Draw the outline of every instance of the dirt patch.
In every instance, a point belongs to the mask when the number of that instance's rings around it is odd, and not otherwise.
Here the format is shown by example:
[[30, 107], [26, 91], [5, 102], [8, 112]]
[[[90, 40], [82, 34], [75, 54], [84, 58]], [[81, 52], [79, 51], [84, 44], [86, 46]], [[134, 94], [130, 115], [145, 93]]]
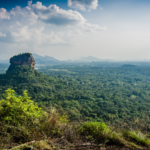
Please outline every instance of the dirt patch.
[[[73, 148], [59, 149], [60, 150], [138, 150], [140, 149], [136, 149], [122, 148], [113, 147], [111, 148], [104, 148], [100, 147], [102, 148], [98, 147], [89, 146], [91, 147], [78, 146], [80, 147], [77, 146]], [[141, 149], [144, 150], [150, 150], [150, 148], [144, 148], [146, 149]]]
[[[49, 139], [40, 141], [36, 141], [35, 143], [35, 141], [29, 142], [26, 144], [25, 144], [12, 148], [12, 150], [15, 148], [19, 148], [16, 150], [22, 149], [20, 150], [24, 150], [25, 149], [21, 146], [27, 145], [25, 146], [33, 147], [34, 150], [139, 150], [137, 149], [133, 149], [124, 147], [110, 146], [101, 146], [91, 142], [84, 142], [81, 140], [74, 140], [72, 143], [67, 140], [67, 139], [62, 137], [62, 138]], [[37, 148], [36, 143], [39, 143], [37, 142], [42, 142], [40, 143], [44, 145], [38, 145], [38, 146]], [[150, 150], [150, 148], [144, 148], [144, 146], [142, 150]], [[33, 143], [35, 144], [32, 144]]]

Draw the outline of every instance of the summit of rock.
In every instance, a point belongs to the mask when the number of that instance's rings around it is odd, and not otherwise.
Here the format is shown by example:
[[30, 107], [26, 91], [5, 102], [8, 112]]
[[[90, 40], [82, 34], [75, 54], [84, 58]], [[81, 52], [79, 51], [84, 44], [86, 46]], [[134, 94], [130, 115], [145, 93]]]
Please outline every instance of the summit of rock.
[[26, 65], [34, 69], [33, 70], [35, 69], [35, 61], [31, 53], [24, 53], [17, 55], [13, 56], [10, 60], [10, 65], [8, 70], [10, 70], [16, 66], [19, 65]]

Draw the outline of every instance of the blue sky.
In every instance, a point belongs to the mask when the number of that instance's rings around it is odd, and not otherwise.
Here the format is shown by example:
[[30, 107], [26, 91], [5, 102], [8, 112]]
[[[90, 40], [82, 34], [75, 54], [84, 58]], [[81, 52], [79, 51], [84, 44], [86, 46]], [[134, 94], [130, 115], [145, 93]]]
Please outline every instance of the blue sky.
[[[4, 8], [9, 9], [9, 10], [17, 6], [26, 7], [28, 3], [28, 0], [4, 0], [0, 2], [0, 6]], [[67, 0], [42, 0], [41, 3], [42, 1], [43, 5], [48, 6], [52, 4], [55, 4], [59, 6], [67, 7]], [[36, 0], [31, 1], [34, 3], [39, 2]]]
[[[123, 3], [122, 4], [126, 3], [127, 4], [131, 4], [135, 6], [138, 5], [145, 5], [150, 4], [150, 1], [148, 0], [103, 0], [99, 1], [99, 5], [100, 4], [104, 6], [112, 5], [114, 3], [121, 3], [119, 4]], [[1, 7], [8, 9], [10, 9], [16, 6], [26, 7], [25, 6], [27, 5], [28, 1], [29, 0], [4, 0], [6, 1], [1, 1], [0, 4]], [[53, 4], [57, 4], [55, 5], [63, 6], [61, 5], [67, 6], [68, 1], [66, 0], [41, 0], [42, 3], [47, 6]], [[37, 1], [38, 0], [33, 0], [33, 3], [36, 3]]]
[[0, 2], [0, 48], [1, 46], [0, 54], [1, 52], [0, 59], [7, 59], [19, 53], [26, 52], [36, 53], [42, 55], [49, 55], [61, 60], [74, 59], [84, 56], [94, 56], [103, 59], [128, 60], [141, 60], [146, 59], [150, 60], [150, 0], [42, 0], [38, 1], [16, 0], [6, 0]]

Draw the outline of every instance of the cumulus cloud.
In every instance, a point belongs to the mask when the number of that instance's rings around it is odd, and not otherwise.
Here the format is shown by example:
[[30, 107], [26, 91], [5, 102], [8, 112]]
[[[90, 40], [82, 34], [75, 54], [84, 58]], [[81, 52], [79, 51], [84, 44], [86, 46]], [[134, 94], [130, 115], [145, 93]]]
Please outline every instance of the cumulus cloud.
[[49, 45], [62, 44], [67, 43], [63, 40], [64, 39], [58, 36], [56, 32], [56, 34], [52, 31], [48, 33], [47, 34], [43, 33], [44, 27], [37, 27], [24, 26], [16, 22], [17, 23], [13, 25], [8, 28], [6, 34], [2, 34], [0, 31], [0, 42], [11, 43], [20, 43], [18, 44], [26, 43], [34, 45], [40, 45], [45, 44]]
[[96, 9], [98, 5], [98, 0], [68, 0], [68, 6], [74, 8], [79, 9], [85, 11], [86, 9], [86, 8], [90, 10], [92, 9]]
[[[32, 1], [29, 1], [27, 7], [22, 8], [18, 6], [14, 8], [9, 12], [5, 11], [7, 10], [3, 8], [0, 9], [0, 19], [8, 19], [15, 20], [23, 22], [24, 25], [29, 24], [33, 24], [39, 20], [45, 23], [53, 25], [62, 26], [74, 26], [83, 24], [86, 20], [79, 12], [70, 10], [66, 10], [62, 9], [55, 5], [51, 5], [47, 7], [41, 4], [43, 3], [39, 2], [35, 3], [37, 4], [32, 4]], [[25, 21], [29, 20], [28, 21], [28, 22]]]
[[32, 44], [34, 41], [34, 44], [38, 45], [45, 44], [51, 45], [58, 44], [64, 44], [65, 42], [65, 41], [58, 37], [57, 34], [53, 33], [55, 32], [50, 32], [49, 34], [45, 34], [41, 32], [44, 30], [44, 27], [40, 29], [36, 29], [36, 28], [29, 29], [28, 26], [25, 26], [18, 30], [18, 33], [17, 31], [13, 32], [12, 31], [12, 36], [14, 37], [16, 38], [14, 38], [16, 42], [25, 42], [25, 41], [30, 43], [32, 40]]
[[22, 8], [18, 6], [14, 8], [9, 12], [10, 21], [8, 21], [12, 24], [16, 23], [17, 21], [23, 24], [24, 25], [32, 25], [36, 23], [38, 18], [38, 17], [31, 9], [30, 7], [29, 9], [29, 6]]
[[[78, 12], [77, 11], [67, 10], [62, 9], [55, 5], [51, 5], [47, 7], [43, 5], [40, 1], [32, 5], [32, 1], [28, 1], [28, 6], [22, 8], [18, 6], [14, 8], [8, 12], [6, 9], [2, 8], [0, 10], [0, 42], [7, 43], [17, 43], [21, 44], [22, 43], [26, 43], [32, 45], [54, 45], [65, 44], [69, 43], [73, 39], [80, 37], [78, 36], [83, 36], [82, 31], [83, 29], [87, 31], [91, 31], [92, 32], [105, 29], [104, 27], [101, 27], [97, 25], [94, 25], [87, 23], [86, 19]], [[70, 31], [68, 28], [62, 28], [62, 26], [63, 26], [69, 27]], [[75, 28], [70, 28], [70, 26], [72, 26]]]
[[38, 16], [34, 13], [32, 9], [28, 7], [23, 8], [19, 7], [14, 7], [10, 12], [4, 11], [9, 19], [5, 19], [7, 18], [1, 16], [0, 23], [1, 24], [0, 29], [0, 42], [7, 43], [20, 43], [18, 44], [25, 43], [34, 45], [47, 44], [51, 45], [58, 44], [64, 44], [65, 42], [63, 39], [59, 38], [59, 36], [51, 31], [47, 33], [43, 33], [44, 27], [45, 29], [44, 24], [43, 24], [39, 21], [38, 20]]
[[32, 5], [31, 8], [32, 8], [34, 13], [38, 16], [40, 20], [46, 23], [51, 24], [57, 25], [59, 26], [63, 25], [61, 26], [72, 26], [84, 23], [86, 20], [84, 18], [79, 12], [70, 10], [67, 11], [59, 8], [59, 7], [55, 5], [50, 5], [49, 7], [43, 6], [41, 2], [37, 2], [37, 3]]
[[2, 8], [0, 8], [0, 19], [10, 19], [10, 17], [7, 12], [6, 9]]

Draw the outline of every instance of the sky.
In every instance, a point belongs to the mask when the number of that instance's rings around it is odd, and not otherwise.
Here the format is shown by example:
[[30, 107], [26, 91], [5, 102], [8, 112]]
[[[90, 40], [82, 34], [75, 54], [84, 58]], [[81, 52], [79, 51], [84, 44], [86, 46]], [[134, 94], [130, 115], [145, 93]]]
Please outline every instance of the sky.
[[150, 0], [42, 0], [38, 1], [34, 0], [33, 1], [23, 0], [2, 0], [0, 3], [0, 60], [8, 59], [14, 55], [26, 52], [35, 53], [44, 56], [46, 55], [54, 57], [61, 60], [76, 59], [83, 57], [91, 56], [103, 59], [110, 59], [122, 61], [127, 60], [150, 60]]

